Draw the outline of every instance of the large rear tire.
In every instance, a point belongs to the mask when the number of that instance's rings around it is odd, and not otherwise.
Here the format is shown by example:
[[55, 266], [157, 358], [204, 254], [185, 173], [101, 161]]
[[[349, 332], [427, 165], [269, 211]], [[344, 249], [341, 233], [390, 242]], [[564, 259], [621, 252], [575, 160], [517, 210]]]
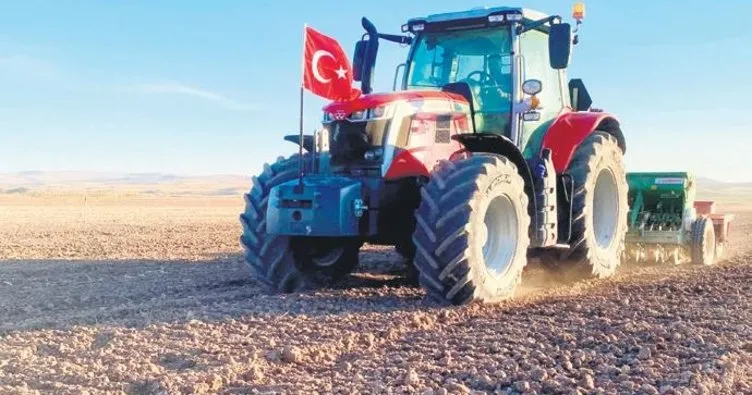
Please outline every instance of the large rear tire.
[[[243, 232], [240, 239], [244, 252], [245, 261], [248, 265], [254, 278], [275, 292], [287, 293], [332, 285], [349, 273], [357, 266], [360, 243], [356, 241], [336, 239], [315, 239], [270, 235], [265, 232], [267, 207], [269, 194], [273, 187], [295, 179], [299, 174], [299, 154], [286, 159], [281, 158], [274, 164], [266, 164], [262, 173], [257, 177], [253, 177], [253, 186], [250, 192], [245, 195], [245, 211], [240, 216]], [[310, 168], [310, 155], [304, 154], [306, 168]]]
[[530, 218], [528, 212], [528, 198], [524, 190], [524, 182], [515, 165], [505, 157], [492, 154], [473, 154], [471, 158], [455, 161], [441, 161], [433, 173], [430, 182], [421, 189], [421, 204], [416, 212], [416, 227], [413, 238], [416, 249], [414, 261], [419, 273], [419, 281], [427, 292], [427, 297], [442, 304], [462, 305], [477, 300], [484, 302], [494, 302], [512, 297], [520, 281], [522, 271], [527, 262], [527, 252], [530, 242], [529, 234]]
[[571, 244], [569, 258], [575, 261], [580, 273], [587, 277], [605, 278], [614, 275], [625, 249], [625, 239], [628, 228], [628, 187], [622, 151], [615, 137], [605, 132], [596, 131], [585, 140], [576, 151], [567, 171], [573, 177], [574, 189]]
[[692, 225], [691, 240], [691, 251], [692, 263], [700, 265], [713, 265], [716, 261], [717, 256], [715, 230], [711, 220], [706, 217], [698, 217]]

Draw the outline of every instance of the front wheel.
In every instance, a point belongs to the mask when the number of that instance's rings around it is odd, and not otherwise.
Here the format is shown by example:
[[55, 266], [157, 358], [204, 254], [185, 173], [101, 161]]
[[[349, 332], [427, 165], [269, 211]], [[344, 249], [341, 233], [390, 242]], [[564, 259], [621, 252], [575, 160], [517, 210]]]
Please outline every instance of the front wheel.
[[319, 237], [293, 237], [290, 241], [290, 248], [299, 271], [310, 281], [320, 284], [334, 283], [354, 270], [358, 263], [361, 243], [356, 240]]
[[[266, 215], [270, 192], [274, 186], [296, 179], [299, 173], [299, 155], [287, 159], [281, 158], [275, 163], [265, 165], [264, 170], [258, 177], [254, 177], [252, 190], [245, 195], [245, 211], [239, 216], [243, 232], [240, 239], [244, 252], [244, 257], [255, 279], [275, 292], [288, 293], [332, 285], [353, 270], [358, 263], [358, 254], [361, 243], [347, 239], [303, 238], [266, 234]], [[306, 167], [310, 162], [309, 157], [307, 153], [303, 156]]]
[[455, 161], [442, 161], [432, 175], [430, 182], [421, 190], [421, 202], [416, 213], [416, 227], [413, 238], [416, 249], [414, 261], [419, 273], [420, 284], [426, 289], [428, 298], [443, 304], [463, 305], [474, 301], [493, 302], [512, 297], [521, 279], [522, 271], [527, 262], [527, 252], [530, 242], [529, 234], [530, 218], [528, 212], [528, 198], [524, 190], [524, 182], [515, 165], [505, 157], [492, 154], [474, 154], [471, 158]]

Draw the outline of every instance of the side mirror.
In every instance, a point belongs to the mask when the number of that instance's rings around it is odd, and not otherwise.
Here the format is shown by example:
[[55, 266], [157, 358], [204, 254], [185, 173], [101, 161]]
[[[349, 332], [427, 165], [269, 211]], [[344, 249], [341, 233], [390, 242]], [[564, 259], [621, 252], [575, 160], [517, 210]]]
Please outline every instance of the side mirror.
[[353, 77], [354, 81], [362, 81], [363, 64], [368, 41], [366, 40], [361, 40], [356, 43], [353, 60]]
[[571, 102], [573, 107], [575, 111], [586, 111], [590, 108], [592, 104], [592, 100], [582, 80], [580, 79], [571, 79], [569, 82], [569, 87]]
[[568, 66], [570, 59], [572, 41], [571, 25], [564, 23], [557, 24], [552, 24], [549, 31], [549, 54], [550, 66], [554, 69], [563, 69]]
[[530, 79], [523, 82], [522, 89], [524, 93], [531, 96], [536, 95], [542, 91], [542, 81], [535, 79]]

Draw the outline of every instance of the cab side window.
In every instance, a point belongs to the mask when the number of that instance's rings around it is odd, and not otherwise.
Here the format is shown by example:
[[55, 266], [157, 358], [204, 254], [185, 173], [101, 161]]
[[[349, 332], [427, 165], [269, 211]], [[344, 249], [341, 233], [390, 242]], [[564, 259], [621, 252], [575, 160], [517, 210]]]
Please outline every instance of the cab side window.
[[542, 92], [536, 96], [541, 100], [541, 120], [546, 120], [555, 116], [562, 109], [562, 98], [558, 70], [551, 68], [549, 63], [548, 42], [548, 35], [538, 30], [532, 30], [521, 34], [520, 39], [521, 50], [524, 57], [524, 79], [537, 79], [541, 80], [543, 87]]
[[537, 96], [540, 101], [540, 106], [537, 110], [540, 114], [540, 119], [536, 121], [524, 121], [520, 137], [521, 146], [525, 147], [534, 132], [558, 115], [564, 105], [561, 90], [558, 70], [552, 69], [549, 63], [548, 35], [538, 30], [532, 30], [521, 34], [520, 39], [521, 52], [524, 58], [523, 62], [523, 81], [529, 79], [539, 79], [542, 83], [542, 90]]

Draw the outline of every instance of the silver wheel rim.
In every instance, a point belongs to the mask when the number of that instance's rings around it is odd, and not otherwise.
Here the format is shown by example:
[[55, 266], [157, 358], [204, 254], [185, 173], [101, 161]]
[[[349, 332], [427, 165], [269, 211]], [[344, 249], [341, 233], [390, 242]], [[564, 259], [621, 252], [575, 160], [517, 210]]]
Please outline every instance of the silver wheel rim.
[[612, 245], [617, 228], [618, 218], [619, 199], [617, 183], [612, 171], [604, 170], [597, 176], [593, 200], [593, 227], [597, 244], [602, 248], [608, 248]]
[[315, 266], [320, 267], [328, 267], [334, 265], [342, 256], [344, 252], [344, 248], [340, 247], [332, 249], [325, 254], [312, 257], [312, 260]]
[[484, 234], [480, 235], [482, 244], [482, 251], [486, 267], [489, 272], [496, 275], [501, 275], [508, 269], [514, 259], [519, 241], [518, 228], [518, 217], [513, 203], [505, 194], [492, 199], [487, 208], [484, 218], [483, 228]]

